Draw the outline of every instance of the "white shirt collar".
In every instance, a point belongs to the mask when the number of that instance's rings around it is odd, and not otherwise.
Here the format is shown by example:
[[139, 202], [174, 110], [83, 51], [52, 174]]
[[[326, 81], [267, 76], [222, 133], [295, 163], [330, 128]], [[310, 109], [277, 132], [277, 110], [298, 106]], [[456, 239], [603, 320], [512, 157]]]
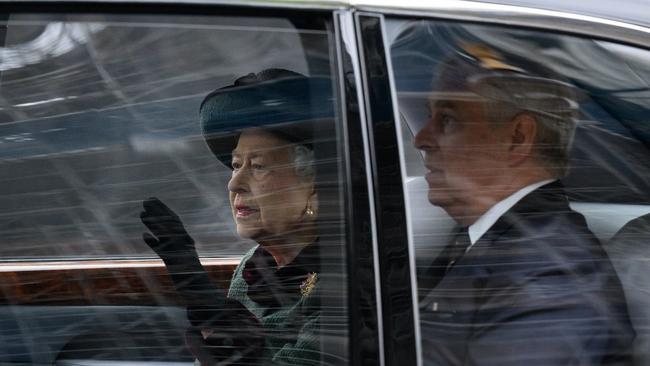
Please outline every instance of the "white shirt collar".
[[538, 188], [554, 181], [554, 179], [550, 179], [537, 182], [527, 186], [517, 191], [493, 206], [480, 217], [473, 224], [468, 227], [468, 231], [471, 243], [470, 247], [480, 239], [496, 222], [503, 215], [518, 202], [527, 195]]

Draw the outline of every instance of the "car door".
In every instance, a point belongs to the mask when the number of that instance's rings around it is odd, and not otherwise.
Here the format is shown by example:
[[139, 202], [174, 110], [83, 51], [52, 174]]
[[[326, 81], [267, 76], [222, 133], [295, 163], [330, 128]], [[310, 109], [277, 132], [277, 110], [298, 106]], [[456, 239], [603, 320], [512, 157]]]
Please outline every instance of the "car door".
[[[374, 194], [370, 180], [364, 92], [358, 83], [361, 78], [352, 12], [333, 6], [267, 5], [145, 2], [89, 2], [29, 4], [3, 1], [0, 56], [0, 226], [1, 248], [0, 363], [9, 365], [52, 364], [192, 364], [195, 357], [186, 346], [186, 332], [190, 326], [185, 309], [186, 300], [178, 294], [163, 263], [145, 243], [141, 234], [148, 231], [139, 219], [143, 201], [155, 196], [175, 211], [194, 240], [203, 265], [216, 288], [225, 294], [243, 255], [257, 244], [237, 236], [228, 197], [229, 167], [221, 165], [206, 145], [197, 114], [203, 98], [213, 90], [232, 84], [239, 77], [269, 69], [282, 69], [327, 80], [332, 95], [315, 101], [310, 113], [325, 109], [334, 111], [330, 118], [313, 123], [324, 149], [315, 152], [319, 187], [319, 241], [322, 272], [318, 278], [327, 290], [320, 300], [323, 321], [318, 326], [319, 364], [381, 364], [384, 345], [380, 344], [382, 325], [391, 332], [403, 319], [381, 314], [381, 294], [378, 283]], [[391, 340], [386, 352], [397, 352], [400, 337], [414, 330], [410, 323]], [[392, 300], [383, 306], [392, 315]], [[401, 264], [408, 259], [403, 246]]]
[[[425, 274], [451, 239], [457, 223], [434, 196], [436, 188], [424, 178], [428, 169], [415, 137], [432, 117], [429, 109], [446, 60], [457, 54], [524, 74], [551, 75], [575, 89], [576, 131], [568, 156], [569, 173], [561, 179], [571, 210], [584, 216], [589, 230], [599, 241], [606, 254], [602, 261], [612, 265], [625, 296], [604, 296], [606, 302], [620, 309], [636, 336], [624, 338], [631, 350], [624, 352], [639, 365], [648, 364], [647, 344], [648, 298], [645, 284], [639, 281], [647, 271], [647, 219], [649, 210], [647, 114], [648, 110], [649, 30], [645, 27], [607, 19], [610, 15], [586, 17], [560, 11], [550, 12], [528, 8], [466, 2], [444, 4], [413, 4], [413, 7], [365, 4], [358, 7], [373, 17], [376, 39], [367, 35], [368, 28], [361, 28], [364, 46], [375, 51], [364, 55], [369, 79], [370, 105], [374, 105], [373, 129], [386, 128], [380, 138], [391, 137], [374, 146], [379, 201], [394, 203], [379, 215], [386, 218], [378, 232], [385, 229], [398, 238], [384, 237], [379, 244], [385, 248], [402, 239], [401, 229], [408, 231], [409, 263], [401, 262], [403, 253], [397, 249], [385, 254], [397, 260], [384, 265], [386, 269], [393, 264], [403, 270], [410, 268], [411, 273], [384, 271], [383, 276], [395, 275], [394, 288], [411, 287], [411, 294], [404, 288], [393, 300], [411, 301], [416, 325], [413, 342], [419, 364], [488, 364], [498, 358], [502, 364], [518, 362], [537, 353], [521, 351], [535, 343], [541, 353], [549, 343], [545, 331], [554, 317], [548, 318], [546, 324], [518, 322], [527, 317], [480, 324], [473, 321], [483, 314], [479, 305], [460, 305], [480, 283], [481, 277], [470, 277], [444, 288], [444, 295], [427, 286]], [[461, 270], [492, 257], [488, 248], [478, 253], [480, 245], [464, 253], [465, 263], [455, 265]], [[530, 329], [516, 337], [505, 337], [493, 329], [518, 323]], [[487, 351], [479, 346], [491, 334], [498, 338]], [[606, 345], [582, 354], [607, 354]], [[539, 298], [533, 302], [542, 314], [547, 304]], [[400, 209], [390, 210], [401, 205], [407, 214], [404, 222], [399, 216]], [[383, 62], [385, 66], [373, 69], [372, 60]], [[382, 77], [385, 81], [379, 87], [372, 83]], [[474, 189], [477, 196], [483, 193], [480, 186]], [[376, 52], [383, 47], [386, 55]], [[403, 325], [412, 320], [405, 316]], [[479, 54], [467, 51], [480, 49]]]

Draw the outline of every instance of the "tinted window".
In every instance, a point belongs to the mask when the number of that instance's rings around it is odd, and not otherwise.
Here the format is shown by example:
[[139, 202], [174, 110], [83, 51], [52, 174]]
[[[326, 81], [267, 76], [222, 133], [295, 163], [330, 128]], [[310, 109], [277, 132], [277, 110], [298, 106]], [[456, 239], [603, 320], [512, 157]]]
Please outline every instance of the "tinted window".
[[[344, 244], [338, 128], [330, 18], [313, 15], [308, 27], [303, 19], [277, 17], [74, 14], [70, 15], [20, 14], [8, 16], [4, 44], [0, 51], [0, 223], [2, 273], [9, 279], [3, 287], [2, 310], [2, 362], [82, 364], [90, 360], [194, 362], [203, 349], [218, 359], [237, 356], [251, 344], [256, 354], [237, 362], [290, 362], [294, 364], [318, 364], [347, 358], [343, 257]], [[214, 147], [222, 141], [234, 144], [221, 151]], [[201, 266], [191, 247], [195, 247], [204, 262]]]
[[2, 95], [4, 102], [2, 113], [2, 216], [10, 219], [2, 229], [2, 236], [17, 245], [2, 248], [2, 258], [36, 258], [147, 255], [149, 251], [140, 238], [142, 229], [138, 222], [139, 200], [154, 195], [171, 205], [184, 219], [185, 224], [193, 233], [202, 253], [213, 256], [241, 255], [251, 246], [236, 236], [225, 189], [231, 171], [216, 162], [201, 136], [198, 112], [199, 104], [209, 92], [251, 72], [278, 67], [306, 74], [329, 76], [329, 48], [326, 30], [296, 29], [287, 18], [145, 18], [80, 16], [52, 21], [29, 15], [12, 15], [2, 53]]
[[[650, 54], [647, 50], [610, 42], [545, 32], [446, 22], [392, 20], [387, 23], [393, 69], [398, 96], [411, 237], [417, 269], [423, 361], [447, 364], [475, 364], [560, 363], [578, 359], [591, 364], [606, 364], [611, 357], [633, 357], [647, 364], [647, 285], [639, 280], [647, 270], [650, 199], [648, 145]], [[554, 338], [561, 334], [565, 342], [575, 347], [574, 351], [561, 351]], [[576, 309], [571, 325], [561, 318]], [[589, 342], [601, 336], [610, 344]], [[592, 327], [590, 335], [582, 332], [582, 326]], [[588, 268], [575, 265], [579, 262], [593, 264]], [[540, 201], [539, 194], [553, 193]], [[466, 240], [458, 235], [463, 232], [470, 234]]]

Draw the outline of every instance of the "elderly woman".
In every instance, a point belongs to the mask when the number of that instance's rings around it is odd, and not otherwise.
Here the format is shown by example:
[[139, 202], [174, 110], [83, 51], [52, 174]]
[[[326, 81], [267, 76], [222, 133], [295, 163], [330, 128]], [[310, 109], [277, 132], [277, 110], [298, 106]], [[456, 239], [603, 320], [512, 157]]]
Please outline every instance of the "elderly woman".
[[[144, 240], [164, 261], [177, 290], [188, 303], [188, 316], [193, 326], [187, 337], [188, 345], [203, 366], [219, 362], [305, 365], [320, 364], [318, 331], [320, 318], [319, 297], [319, 253], [317, 223], [319, 202], [316, 189], [314, 159], [314, 120], [331, 117], [331, 88], [327, 79], [310, 78], [285, 70], [271, 69], [237, 79], [233, 85], [214, 91], [205, 98], [200, 109], [201, 123], [208, 146], [220, 161], [232, 170], [228, 188], [232, 213], [239, 235], [259, 243], [245, 255], [234, 273], [227, 296], [211, 283], [198, 258], [192, 238], [185, 231], [179, 218], [166, 206], [154, 197], [146, 200], [141, 218], [152, 234], [144, 233]], [[316, 108], [315, 101], [323, 103]]]

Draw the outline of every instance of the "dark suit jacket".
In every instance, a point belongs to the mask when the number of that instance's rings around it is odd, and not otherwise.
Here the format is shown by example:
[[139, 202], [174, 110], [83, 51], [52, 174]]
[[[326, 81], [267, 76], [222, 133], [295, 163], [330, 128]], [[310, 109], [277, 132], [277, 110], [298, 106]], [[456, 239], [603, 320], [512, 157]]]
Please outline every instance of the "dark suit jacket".
[[431, 287], [420, 303], [422, 346], [424, 365], [626, 365], [630, 364], [630, 349], [634, 336], [628, 317], [620, 281], [599, 242], [587, 227], [584, 217], [571, 210], [560, 183], [556, 182], [544, 186], [526, 196], [497, 221], [489, 231], [445, 274], [445, 261], [438, 257], [421, 281]]

